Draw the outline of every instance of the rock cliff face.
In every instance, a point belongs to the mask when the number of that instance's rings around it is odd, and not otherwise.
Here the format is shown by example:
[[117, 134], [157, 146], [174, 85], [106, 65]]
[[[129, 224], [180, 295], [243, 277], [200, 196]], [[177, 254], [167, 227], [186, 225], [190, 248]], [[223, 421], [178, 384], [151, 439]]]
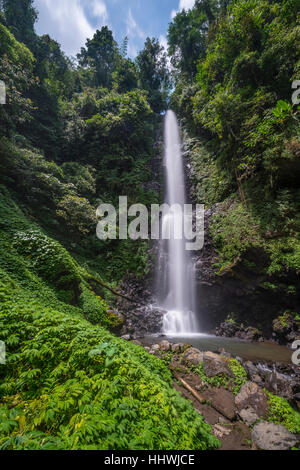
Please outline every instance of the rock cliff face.
[[[282, 291], [273, 292], [264, 288], [264, 283], [271, 279], [258, 268], [254, 271], [247, 267], [242, 259], [234, 266], [218, 275], [214, 266], [216, 255], [214, 244], [209, 232], [209, 228], [213, 215], [219, 210], [217, 206], [205, 212], [205, 244], [203, 250], [195, 257], [197, 277], [197, 296], [199, 317], [204, 331], [213, 331], [218, 335], [250, 340], [257, 340], [262, 336], [269, 339], [273, 339], [283, 344], [291, 343], [300, 336], [300, 324], [288, 312], [297, 312], [299, 308], [299, 298]], [[263, 269], [265, 252], [259, 250], [245, 253], [247, 260], [252, 258], [260, 262]]]
[[[281, 344], [291, 345], [293, 341], [300, 338], [300, 323], [294, 315], [288, 312], [299, 312], [300, 296], [288, 294], [285, 289], [267, 290], [265, 283], [273, 282], [280, 286], [281, 279], [272, 279], [264, 272], [268, 261], [265, 251], [259, 247], [247, 250], [243, 255], [230, 269], [226, 269], [220, 274], [214, 265], [217, 259], [217, 252], [210, 231], [210, 227], [215, 216], [222, 212], [223, 204], [215, 204], [205, 211], [205, 244], [202, 250], [194, 253], [194, 260], [196, 268], [197, 294], [197, 310], [202, 332], [212, 332], [219, 336], [232, 337], [252, 341], [271, 339]], [[121, 332], [136, 337], [151, 333], [160, 333], [162, 327], [163, 311], [152, 307], [156, 300], [156, 289], [155, 282], [156, 264], [158, 245], [154, 241], [149, 249], [149, 257], [151, 261], [150, 272], [146, 279], [139, 281], [130, 277], [126, 278], [123, 283], [123, 291], [129, 297], [134, 299], [137, 303], [119, 302], [119, 310], [123, 312], [125, 318]], [[158, 132], [156, 138], [156, 156], [151, 163], [152, 182], [148, 183], [147, 189], [151, 188], [161, 194], [161, 201], [163, 196], [162, 141], [162, 133]], [[197, 203], [195, 189], [192, 184], [192, 168], [189, 151], [185, 151], [184, 155], [186, 175], [186, 182], [190, 202]], [[284, 285], [300, 283], [295, 273], [285, 274]], [[255, 269], [251, 268], [255, 261]]]
[[[201, 251], [196, 253], [194, 258], [197, 276], [197, 303], [199, 319], [203, 332], [213, 332], [218, 335], [250, 340], [256, 340], [264, 338], [272, 339], [282, 344], [290, 344], [296, 339], [300, 339], [300, 322], [295, 320], [300, 304], [300, 286], [299, 277], [296, 272], [282, 272], [279, 277], [266, 275], [266, 268], [270, 260], [262, 247], [252, 247], [244, 252], [242, 256], [229, 268], [224, 269], [220, 274], [215, 266], [218, 256], [210, 230], [214, 217], [222, 213], [225, 204], [217, 203], [212, 205], [205, 212], [205, 242], [204, 247]], [[185, 159], [186, 179], [190, 200], [194, 203], [201, 203], [206, 202], [197, 200], [197, 188], [193, 186], [193, 175], [194, 171], [190, 143], [185, 142], [184, 146], [185, 150], [184, 155]], [[290, 285], [297, 286], [296, 292], [290, 293], [285, 288]], [[275, 290], [265, 287], [273, 284], [277, 286]], [[283, 320], [287, 315], [289, 320]]]

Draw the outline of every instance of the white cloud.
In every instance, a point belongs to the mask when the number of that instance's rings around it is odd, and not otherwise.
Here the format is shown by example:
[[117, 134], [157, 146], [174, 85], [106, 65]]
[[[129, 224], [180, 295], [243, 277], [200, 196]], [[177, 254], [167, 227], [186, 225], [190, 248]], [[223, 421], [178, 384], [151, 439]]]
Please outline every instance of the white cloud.
[[168, 45], [166, 37], [164, 35], [160, 35], [159, 40], [159, 41], [162, 47], [163, 46], [167, 52], [168, 48]]
[[[159, 40], [161, 46], [164, 47], [166, 53], [168, 53], [168, 44], [167, 39], [164, 35], [160, 35]], [[171, 69], [171, 65], [170, 58], [168, 55], [167, 60], [167, 61], [169, 69]]]
[[177, 13], [183, 10], [183, 9], [188, 10], [193, 8], [195, 3], [195, 0], [180, 0], [178, 8], [178, 10], [174, 10], [174, 8], [171, 13], [171, 19], [173, 20]]
[[38, 34], [43, 34], [48, 33], [57, 41], [62, 45], [62, 48], [67, 55], [75, 55], [79, 52], [81, 47], [85, 44], [87, 38], [91, 38], [94, 34], [96, 29], [90, 23], [86, 14], [85, 7], [89, 7], [98, 21], [97, 27], [99, 28], [107, 22], [108, 16], [106, 5], [103, 0], [74, 0], [61, 0], [57, 1], [49, 0], [35, 0], [35, 5], [39, 13], [39, 20], [37, 26], [37, 30]]
[[103, 23], [107, 22], [108, 18], [108, 14], [106, 4], [101, 0], [93, 0], [93, 4], [92, 8], [94, 16], [98, 18], [100, 18]]
[[183, 10], [184, 9], [189, 10], [187, 9], [192, 9], [195, 3], [195, 0], [180, 0], [179, 6], [179, 10]]
[[137, 38], [139, 40], [138, 43], [141, 39], [145, 40], [146, 35], [141, 29], [136, 22], [136, 21], [133, 16], [131, 9], [129, 9], [126, 21], [126, 33], [129, 40], [128, 47], [128, 52], [129, 56], [134, 57], [137, 55], [138, 51], [138, 47], [139, 47], [136, 42]]
[[128, 37], [138, 37], [142, 39], [145, 37], [145, 33], [140, 29], [135, 20], [132, 14], [132, 13], [131, 9], [129, 9], [126, 23], [127, 25], [127, 33]]

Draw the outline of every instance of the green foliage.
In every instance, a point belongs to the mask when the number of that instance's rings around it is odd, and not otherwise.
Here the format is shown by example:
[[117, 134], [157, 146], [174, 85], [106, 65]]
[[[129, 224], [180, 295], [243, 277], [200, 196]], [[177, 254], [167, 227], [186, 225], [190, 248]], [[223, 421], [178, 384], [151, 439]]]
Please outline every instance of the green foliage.
[[23, 68], [28, 71], [32, 71], [33, 67], [34, 58], [32, 54], [26, 46], [22, 42], [18, 42], [12, 33], [2, 24], [0, 24], [0, 52], [1, 56], [6, 55], [9, 61], [17, 65], [22, 65]]
[[95, 195], [96, 191], [96, 187], [95, 170], [89, 165], [82, 165], [77, 162], [65, 162], [61, 167], [65, 178], [69, 184], [73, 184], [77, 189], [80, 196], [89, 198]]
[[13, 200], [9, 191], [4, 185], [0, 185], [0, 228], [1, 232], [4, 230], [9, 233], [10, 237], [16, 230], [29, 229], [31, 225], [27, 218], [24, 215], [17, 204]]
[[139, 77], [142, 89], [146, 90], [148, 93], [148, 100], [154, 112], [159, 113], [166, 109], [166, 101], [168, 93], [170, 87], [169, 76], [167, 65], [167, 56], [163, 48], [160, 44], [159, 41], [154, 38], [147, 38], [145, 44], [144, 48], [138, 55], [136, 60], [139, 72]]
[[[180, 114], [183, 123], [193, 137], [190, 153], [194, 171], [193, 178], [197, 200], [208, 205], [223, 201], [223, 213], [218, 213], [213, 222], [211, 232], [218, 251], [217, 267], [222, 270], [231, 267], [239, 261], [252, 262], [256, 252], [261, 260], [259, 269], [269, 276], [283, 277], [292, 272], [299, 273], [299, 196], [297, 186], [300, 172], [299, 159], [299, 141], [300, 129], [298, 108], [292, 104], [292, 84], [299, 72], [300, 32], [299, 25], [299, 2], [279, 2], [239, 0], [216, 6], [214, 2], [196, 2], [194, 9], [178, 14], [170, 26], [169, 37], [171, 60], [177, 67], [175, 91], [172, 98], [172, 105]], [[189, 50], [194, 34], [203, 35], [203, 44], [195, 42], [200, 47], [196, 57], [184, 52]], [[196, 78], [190, 59], [199, 66]], [[205, 24], [206, 15], [210, 15], [211, 21]], [[229, 196], [234, 203], [225, 202]], [[203, 28], [196, 28], [197, 21]]]
[[267, 392], [269, 399], [269, 403], [268, 420], [275, 423], [283, 426], [293, 433], [298, 434], [300, 433], [300, 414], [293, 409], [285, 399], [271, 394], [272, 393]]
[[146, 100], [145, 94], [138, 90], [120, 94], [115, 91], [110, 92], [100, 88], [97, 92], [87, 92], [75, 96], [71, 104], [66, 105], [66, 141], [68, 145], [66, 160], [71, 161], [73, 152], [83, 161], [93, 165], [97, 172], [97, 187], [101, 189], [101, 199], [107, 198], [106, 202], [110, 202], [113, 194], [126, 194], [130, 197], [140, 191], [138, 183], [142, 184], [150, 178], [147, 169], [147, 164], [152, 153], [150, 145], [153, 134], [152, 112]]
[[192, 181], [195, 187], [195, 196], [198, 202], [210, 206], [224, 199], [225, 197], [230, 195], [234, 187], [230, 177], [226, 171], [219, 168], [214, 156], [202, 145], [196, 141], [191, 140], [190, 142], [186, 140], [186, 146], [190, 148], [190, 158], [193, 166]]
[[18, 41], [23, 42], [28, 45], [32, 44], [35, 35], [34, 30], [34, 25], [36, 21], [37, 17], [37, 13], [33, 5], [33, 0], [2, 0], [2, 7], [5, 15], [5, 19], [6, 23], [14, 34]]
[[98, 296], [93, 292], [91, 292], [91, 288], [83, 287], [81, 295], [80, 294], [79, 304], [83, 312], [85, 317], [90, 323], [94, 324], [98, 324], [105, 325], [109, 326], [109, 323], [107, 315], [107, 310], [108, 306], [105, 301]]
[[89, 66], [95, 69], [95, 85], [97, 86], [110, 87], [112, 83], [112, 77], [118, 61], [120, 57], [117, 44], [114, 39], [112, 33], [107, 26], [103, 26], [101, 31], [97, 30], [92, 39], [87, 39], [86, 46], [85, 48], [81, 48], [81, 52], [77, 56], [78, 59], [81, 66], [85, 67]]
[[235, 395], [239, 393], [242, 386], [244, 384], [247, 382], [247, 374], [245, 370], [241, 364], [235, 359], [229, 359], [228, 365], [234, 375], [234, 379], [224, 374], [220, 374], [214, 377], [207, 377], [205, 373], [203, 363], [201, 363], [196, 369], [195, 367], [195, 372], [201, 377], [201, 381], [205, 384], [215, 387], [219, 388], [224, 387], [224, 388], [232, 390]]
[[176, 15], [171, 24], [170, 22], [168, 33], [169, 53], [171, 56], [171, 63], [180, 73], [187, 74], [191, 77], [195, 76], [197, 69], [197, 64], [200, 58], [204, 55], [206, 48], [206, 36], [208, 28], [207, 23], [207, 15], [203, 11], [199, 14], [199, 9], [192, 9], [188, 11], [184, 10]]
[[106, 274], [109, 280], [118, 282], [127, 274], [134, 273], [137, 278], [142, 279], [149, 274], [150, 268], [150, 262], [148, 254], [149, 246], [149, 241], [133, 241], [129, 239], [127, 240], [113, 241], [104, 244], [106, 248], [102, 256]]
[[214, 218], [210, 227], [210, 231], [219, 254], [219, 258], [216, 264], [220, 271], [229, 268], [236, 263], [249, 248], [255, 247], [260, 248], [263, 243], [259, 234], [258, 227], [255, 222], [242, 204], [233, 203], [229, 199], [227, 207], [227, 210], [220, 211]]
[[127, 91], [131, 91], [138, 88], [138, 73], [137, 69], [136, 64], [129, 59], [122, 59], [119, 64], [112, 76], [113, 78], [113, 85], [117, 92], [122, 93], [126, 93]]
[[300, 268], [300, 241], [293, 237], [274, 241], [270, 244], [269, 251], [271, 259], [271, 263], [268, 269], [268, 274], [276, 274], [281, 273], [285, 270], [292, 270], [298, 272]]
[[[242, 260], [252, 270], [259, 270], [269, 275], [281, 275], [288, 271], [293, 271], [298, 272], [300, 267], [300, 247], [299, 240], [294, 230], [288, 232], [289, 236], [287, 234], [280, 237], [270, 237], [270, 229], [266, 229], [266, 219], [262, 218], [262, 213], [254, 214], [242, 203], [233, 202], [229, 200], [223, 204], [223, 210], [216, 215], [213, 219], [210, 229], [218, 254], [216, 266], [221, 272], [225, 269], [229, 269]], [[271, 220], [277, 230], [280, 228], [281, 221], [280, 214], [276, 213]], [[249, 265], [253, 258], [253, 253], [260, 253], [260, 258], [255, 265]], [[277, 284], [266, 282], [265, 287], [279, 288]], [[285, 224], [289, 223], [288, 219], [283, 219]]]
[[56, 214], [65, 221], [66, 226], [72, 230], [76, 232], [80, 232], [82, 234], [88, 234], [92, 232], [95, 227], [97, 222], [96, 215], [96, 210], [94, 209], [86, 198], [81, 198], [77, 196], [73, 195], [67, 195], [60, 200], [58, 204]]
[[58, 98], [62, 97], [66, 98], [66, 97], [70, 98], [76, 86], [75, 83], [76, 80], [74, 66], [72, 62], [64, 53], [61, 49], [60, 45], [47, 34], [36, 38], [36, 41], [32, 49], [36, 58], [35, 67], [35, 72], [44, 86], [48, 94]]
[[283, 122], [286, 119], [290, 117], [292, 113], [292, 105], [289, 103], [285, 101], [281, 100], [279, 100], [276, 106], [272, 111], [275, 117], [281, 121], [279, 122]]
[[[147, 449], [165, 450], [172, 449], [207, 449], [216, 447], [218, 443], [201, 417], [196, 413], [191, 405], [172, 389], [171, 375], [161, 361], [149, 355], [139, 347], [115, 338], [101, 328], [91, 326], [86, 321], [39, 305], [23, 302], [21, 296], [14, 295], [6, 289], [6, 300], [1, 306], [0, 315], [1, 329], [0, 338], [8, 344], [8, 364], [0, 370], [1, 377], [5, 379], [0, 386], [1, 407], [0, 445], [2, 449], [74, 449], [138, 450]], [[6, 286], [7, 280], [0, 279], [0, 288]]]
[[[71, 450], [182, 449], [211, 449], [219, 446], [210, 428], [194, 410], [191, 404], [173, 390], [171, 375], [161, 361], [147, 354], [143, 349], [114, 337], [99, 325], [109, 327], [116, 322], [108, 313], [107, 303], [90, 289], [83, 277], [84, 272], [60, 244], [44, 234], [21, 210], [5, 187], [0, 186], [0, 340], [5, 341], [7, 349], [7, 364], [0, 367], [0, 448], [19, 450]], [[18, 181], [23, 184], [21, 176], [27, 174], [32, 187], [37, 187], [37, 181], [52, 181], [41, 186], [46, 193], [55, 184], [57, 190], [53, 191], [53, 206], [65, 175], [59, 166], [30, 151], [19, 152], [20, 162]], [[128, 243], [122, 257], [118, 277], [125, 265], [129, 269], [140, 266], [139, 256], [146, 262], [146, 244], [141, 244], [142, 252], [133, 254], [133, 244]], [[70, 178], [79, 167], [70, 166], [64, 169]], [[77, 303], [76, 307], [64, 302]], [[8, 156], [11, 149], [5, 146]], [[28, 205], [23, 208], [28, 215]]]
[[26, 232], [17, 232], [14, 237], [13, 247], [21, 254], [29, 259], [31, 268], [44, 279], [51, 284], [55, 286], [58, 290], [60, 298], [67, 303], [76, 303], [80, 290], [81, 277], [78, 268], [66, 250], [58, 243], [50, 239], [45, 235], [38, 231], [30, 231]]
[[0, 107], [0, 130], [2, 135], [10, 135], [17, 130], [18, 126], [32, 118], [33, 106], [28, 94], [28, 88], [32, 85], [33, 81], [32, 75], [34, 59], [30, 51], [26, 48], [24, 44], [19, 43], [11, 33], [4, 25], [0, 24], [0, 79], [5, 83], [6, 91], [6, 105]]
[[231, 369], [235, 376], [234, 384], [233, 389], [232, 389], [235, 395], [238, 395], [242, 386], [247, 382], [247, 374], [244, 368], [240, 363], [240, 362], [235, 359], [230, 359], [229, 364], [230, 369]]
[[220, 387], [228, 388], [229, 386], [229, 377], [223, 374], [219, 374], [218, 376], [212, 377], [207, 377], [204, 371], [203, 363], [201, 363], [195, 370], [195, 371], [200, 377], [202, 382], [213, 387], [222, 388]]
[[[31, 209], [43, 219], [53, 220], [53, 224], [58, 224], [57, 217], [64, 222], [64, 227], [70, 230], [70, 235], [75, 237], [81, 234], [85, 235], [95, 231], [96, 224], [96, 210], [86, 198], [79, 197], [78, 193], [84, 193], [89, 196], [95, 191], [95, 181], [92, 175], [93, 169], [75, 163], [60, 167], [53, 162], [49, 162], [35, 150], [19, 149], [9, 143], [5, 140], [1, 140], [0, 145], [3, 150], [3, 158], [1, 164], [3, 182], [11, 184], [18, 190], [25, 193], [24, 200], [31, 205]], [[67, 175], [63, 175], [65, 168]]]

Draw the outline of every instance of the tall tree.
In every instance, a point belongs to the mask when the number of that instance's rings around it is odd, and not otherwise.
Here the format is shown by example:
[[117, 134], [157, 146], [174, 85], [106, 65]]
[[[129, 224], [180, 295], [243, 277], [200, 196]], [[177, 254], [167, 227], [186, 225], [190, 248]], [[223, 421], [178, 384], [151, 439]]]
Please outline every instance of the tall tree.
[[132, 60], [128, 58], [120, 60], [115, 72], [113, 74], [113, 78], [114, 86], [118, 91], [120, 93], [126, 93], [127, 91], [131, 91], [138, 88], [138, 74], [137, 67], [135, 63], [131, 61]]
[[1, 8], [5, 15], [6, 23], [7, 25], [18, 41], [25, 43], [26, 45], [30, 47], [34, 41], [35, 37], [34, 26], [38, 16], [37, 12], [33, 5], [33, 0], [2, 0], [1, 4]]
[[[205, 14], [210, 25], [216, 18], [216, 13], [217, 9], [219, 6], [215, 0], [196, 0], [195, 5], [197, 10], [201, 12], [203, 11]], [[221, 0], [220, 5], [223, 8], [229, 1], [230, 0]]]
[[166, 101], [170, 84], [169, 77], [169, 73], [167, 61], [167, 55], [157, 39], [153, 38], [147, 38], [145, 44], [144, 48], [137, 57], [136, 59], [139, 71], [141, 88], [149, 92], [149, 98], [148, 100], [153, 110], [158, 113], [162, 111], [166, 108]]
[[94, 67], [96, 72], [96, 85], [109, 88], [112, 83], [112, 75], [120, 57], [118, 46], [113, 37], [112, 31], [110, 31], [106, 25], [101, 30], [97, 30], [92, 39], [88, 39], [86, 43], [85, 48], [81, 48], [81, 52], [77, 55], [80, 65], [84, 67]]
[[168, 34], [169, 52], [171, 56], [171, 62], [173, 66], [177, 71], [186, 75], [189, 77], [194, 78], [197, 72], [197, 64], [200, 59], [204, 57], [206, 46], [206, 40], [209, 22], [208, 18], [212, 19], [212, 12], [209, 2], [198, 1], [193, 9], [186, 11], [184, 10], [176, 15], [172, 23], [170, 24]]

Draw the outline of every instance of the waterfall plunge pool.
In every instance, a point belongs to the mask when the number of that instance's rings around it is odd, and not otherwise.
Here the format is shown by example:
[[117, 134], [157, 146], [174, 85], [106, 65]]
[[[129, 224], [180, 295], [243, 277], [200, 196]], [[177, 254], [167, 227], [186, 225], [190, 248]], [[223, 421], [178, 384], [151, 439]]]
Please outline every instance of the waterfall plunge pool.
[[163, 340], [167, 340], [171, 343], [186, 343], [202, 351], [209, 351], [214, 352], [223, 349], [234, 357], [238, 356], [245, 360], [254, 361], [276, 363], [291, 363], [292, 351], [286, 347], [270, 342], [249, 342], [230, 338], [218, 337], [206, 334], [186, 334], [173, 335], [156, 335], [148, 336], [140, 340], [145, 345], [151, 345], [160, 343]]

